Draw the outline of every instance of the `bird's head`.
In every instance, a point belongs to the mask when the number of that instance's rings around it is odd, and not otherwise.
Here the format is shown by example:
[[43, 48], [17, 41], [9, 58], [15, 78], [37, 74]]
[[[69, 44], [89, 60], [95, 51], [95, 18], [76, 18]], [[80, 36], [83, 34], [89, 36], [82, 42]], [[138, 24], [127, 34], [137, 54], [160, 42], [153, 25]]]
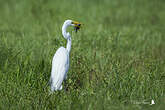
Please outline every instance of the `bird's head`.
[[70, 20], [66, 20], [64, 23], [64, 24], [69, 26], [73, 26], [76, 32], [81, 28], [82, 23], [76, 21]]

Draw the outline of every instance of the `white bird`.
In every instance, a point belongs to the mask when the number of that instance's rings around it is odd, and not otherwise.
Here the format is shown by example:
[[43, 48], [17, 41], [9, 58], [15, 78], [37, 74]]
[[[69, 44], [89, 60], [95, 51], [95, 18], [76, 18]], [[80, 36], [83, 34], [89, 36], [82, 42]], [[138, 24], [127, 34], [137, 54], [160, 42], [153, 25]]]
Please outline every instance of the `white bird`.
[[52, 92], [54, 91], [61, 90], [62, 88], [62, 83], [64, 79], [67, 79], [67, 74], [69, 67], [69, 55], [71, 48], [71, 37], [70, 33], [65, 30], [70, 26], [73, 26], [75, 29], [77, 33], [78, 28], [79, 29], [80, 29], [81, 23], [70, 20], [66, 20], [63, 25], [62, 28], [62, 33], [63, 37], [67, 40], [67, 44], [66, 48], [62, 47], [59, 48], [56, 52], [53, 58], [52, 63], [52, 67], [50, 81], [51, 90]]
[[155, 104], [155, 103], [153, 99], [152, 98], [150, 106], [151, 105]]

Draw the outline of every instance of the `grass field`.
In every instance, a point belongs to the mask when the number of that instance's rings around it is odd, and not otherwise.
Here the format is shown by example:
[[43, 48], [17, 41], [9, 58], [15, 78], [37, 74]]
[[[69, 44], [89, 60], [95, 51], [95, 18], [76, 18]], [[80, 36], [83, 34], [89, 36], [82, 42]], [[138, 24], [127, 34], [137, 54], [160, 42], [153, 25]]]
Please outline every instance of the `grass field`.
[[[163, 110], [165, 103], [165, 29], [165, 0], [0, 0], [0, 110], [29, 110], [33, 109], [44, 110], [42, 109], [49, 110], [53, 109], [60, 110], [77, 110], [81, 109], [86, 110], [144, 110]], [[64, 87], [66, 90], [59, 91], [49, 95], [50, 86], [47, 86], [50, 77], [51, 67], [51, 62], [54, 54], [60, 46], [66, 46], [66, 40], [62, 37], [61, 30], [61, 26], [66, 19], [72, 19], [84, 23], [84, 25], [78, 33], [72, 32], [72, 48], [70, 56], [70, 68], [68, 74], [68, 78]], [[155, 101], [156, 105], [148, 105], [152, 99]], [[71, 27], [69, 31], [73, 30]]]

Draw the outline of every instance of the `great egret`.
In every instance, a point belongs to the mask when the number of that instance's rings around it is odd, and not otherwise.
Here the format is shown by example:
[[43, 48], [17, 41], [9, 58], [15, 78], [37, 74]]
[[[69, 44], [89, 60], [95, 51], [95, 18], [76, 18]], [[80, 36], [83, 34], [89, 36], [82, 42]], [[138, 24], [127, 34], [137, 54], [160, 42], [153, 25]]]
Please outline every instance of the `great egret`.
[[80, 29], [81, 23], [70, 20], [66, 20], [63, 25], [62, 28], [62, 33], [63, 37], [67, 40], [67, 44], [66, 48], [62, 47], [59, 48], [56, 52], [53, 58], [52, 63], [52, 67], [50, 81], [51, 89], [52, 93], [54, 91], [61, 90], [62, 88], [62, 83], [64, 79], [67, 79], [67, 74], [69, 67], [69, 55], [71, 48], [71, 37], [70, 33], [65, 30], [70, 26], [73, 26], [75, 29], [77, 33], [78, 28], [79, 29]]

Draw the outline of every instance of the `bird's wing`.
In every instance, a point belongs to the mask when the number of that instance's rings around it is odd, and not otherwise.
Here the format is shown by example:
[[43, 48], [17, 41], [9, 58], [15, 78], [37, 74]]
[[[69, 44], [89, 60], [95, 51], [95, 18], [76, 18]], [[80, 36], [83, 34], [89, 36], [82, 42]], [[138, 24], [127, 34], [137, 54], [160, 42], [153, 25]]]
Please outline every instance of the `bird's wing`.
[[60, 89], [62, 82], [63, 81], [68, 69], [68, 63], [69, 65], [68, 60], [69, 62], [68, 54], [67, 50], [64, 48], [62, 47], [58, 49], [53, 58], [52, 64], [51, 79], [52, 84], [50, 85], [52, 86], [56, 89]]

